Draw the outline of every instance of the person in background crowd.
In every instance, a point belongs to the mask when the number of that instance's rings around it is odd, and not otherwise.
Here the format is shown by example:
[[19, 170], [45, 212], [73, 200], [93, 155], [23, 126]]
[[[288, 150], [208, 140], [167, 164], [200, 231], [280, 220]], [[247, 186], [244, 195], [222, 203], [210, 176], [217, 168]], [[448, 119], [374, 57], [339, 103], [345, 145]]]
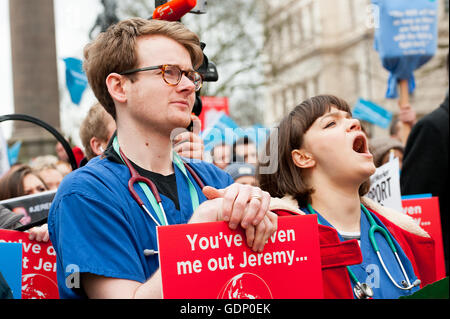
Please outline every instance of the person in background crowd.
[[221, 142], [213, 147], [211, 150], [211, 153], [212, 163], [221, 169], [224, 169], [230, 164], [231, 160], [231, 149], [230, 145], [226, 144], [225, 142]]
[[55, 166], [58, 170], [63, 176], [63, 177], [72, 172], [72, 168], [70, 164], [71, 163], [65, 162], [67, 161], [58, 160], [55, 165]]
[[[38, 177], [28, 165], [20, 164], [12, 167], [0, 180], [0, 200], [3, 200], [26, 195], [35, 194], [46, 191], [47, 187], [43, 181]], [[23, 222], [26, 217], [26, 210], [23, 215], [18, 209], [19, 214], [10, 211], [6, 209], [2, 208], [2, 218], [9, 221], [8, 227], [3, 226], [8, 229], [15, 229], [25, 224]], [[42, 241], [47, 242], [49, 239], [48, 226], [46, 224], [32, 228], [28, 230], [30, 240]], [[18, 219], [18, 223], [13, 222]]]
[[96, 103], [91, 107], [81, 125], [79, 133], [85, 151], [87, 162], [96, 156], [97, 156], [102, 154], [107, 147], [108, 143], [116, 128], [115, 122], [111, 115], [107, 112], [100, 103]]
[[36, 169], [36, 172], [38, 176], [42, 179], [47, 186], [48, 190], [56, 190], [59, 186], [63, 179], [63, 174], [57, 169], [56, 165], [51, 164], [41, 167], [40, 169]]
[[68, 162], [69, 161], [69, 157], [62, 144], [58, 141], [55, 145], [55, 148], [56, 154], [59, 159], [59, 160]]
[[[62, 144], [58, 141], [55, 146], [55, 150], [58, 158], [62, 161], [69, 163], [69, 157]], [[81, 162], [84, 158], [84, 154], [80, 147], [76, 146], [75, 146], [71, 148], [74, 155], [77, 166], [79, 167]]]
[[43, 181], [46, 185], [49, 190], [56, 190], [60, 184], [64, 176], [58, 169], [56, 165], [58, 163], [58, 159], [52, 155], [48, 155], [46, 156], [40, 156], [34, 159], [30, 164], [30, 165], [33, 170]]
[[[252, 250], [260, 252], [277, 227], [277, 217], [268, 210], [271, 196], [258, 188], [234, 183], [229, 175], [211, 164], [197, 160], [181, 159], [173, 148], [172, 133], [179, 128], [185, 128], [194, 120], [191, 115], [195, 100], [195, 92], [201, 88], [202, 78], [195, 70], [202, 64], [203, 54], [198, 36], [178, 22], [132, 18], [113, 25], [84, 48], [84, 66], [89, 83], [98, 100], [116, 121], [117, 130], [103, 155], [95, 157], [86, 165], [76, 170], [64, 179], [53, 201], [48, 218], [51, 240], [56, 251], [59, 294], [61, 298], [161, 298], [161, 274], [157, 255], [145, 255], [148, 250], [157, 250], [156, 225], [177, 224], [226, 220], [232, 230], [240, 225], [245, 229], [246, 243]], [[162, 200], [161, 206], [150, 205], [154, 197], [149, 191], [148, 196], [135, 184], [135, 190], [150, 212], [144, 211], [130, 193], [128, 183], [133, 169], [154, 182]], [[81, 282], [80, 290], [66, 286], [67, 265], [77, 265]], [[186, 162], [207, 186], [202, 188], [182, 162]]]
[[255, 143], [247, 136], [246, 136], [239, 139], [233, 144], [232, 148], [233, 162], [237, 162], [241, 161], [255, 165], [257, 165], [258, 161], [257, 154], [257, 149]]
[[59, 161], [58, 157], [57, 157], [54, 155], [42, 155], [34, 158], [29, 162], [29, 166], [34, 169], [38, 169], [44, 166], [49, 165], [56, 165]]
[[400, 140], [389, 137], [381, 137], [379, 138], [375, 138], [370, 141], [369, 149], [373, 156], [374, 163], [377, 168], [388, 162], [391, 156], [399, 158], [399, 168], [402, 169], [402, 164], [404, 148]]
[[35, 194], [49, 190], [46, 185], [42, 179], [36, 174], [35, 174], [30, 166], [24, 164], [20, 164], [15, 166], [8, 171], [0, 180], [0, 200], [2, 200], [21, 196]]
[[256, 176], [255, 178], [256, 171], [255, 167], [253, 164], [243, 163], [233, 163], [229, 165], [224, 169], [230, 176], [231, 176], [236, 183], [244, 184], [246, 185], [257, 186]]
[[[362, 254], [362, 264], [350, 264], [347, 269], [323, 270], [325, 298], [343, 298], [368, 297], [390, 299], [411, 294], [419, 289], [419, 277], [423, 286], [436, 280], [435, 275], [434, 240], [408, 216], [380, 205], [363, 196], [369, 189], [368, 180], [375, 171], [375, 166], [368, 147], [368, 139], [361, 129], [360, 122], [352, 117], [350, 106], [342, 99], [329, 95], [314, 96], [296, 106], [279, 124], [277, 141], [272, 141], [270, 136], [266, 148], [278, 141], [276, 168], [274, 174], [257, 174], [260, 187], [279, 199], [272, 198], [271, 210], [276, 212], [276, 207], [291, 207], [287, 210], [296, 214], [316, 214], [320, 225], [319, 230], [330, 235], [320, 234], [321, 244], [327, 246], [356, 239], [360, 242], [353, 251]], [[372, 241], [370, 228], [376, 224], [384, 229], [392, 240], [407, 275], [405, 276], [390, 246], [379, 231], [374, 236], [384, 261], [383, 266], [379, 259]], [[368, 277], [374, 266], [379, 270], [376, 283]], [[341, 249], [335, 249], [335, 263], [343, 257]], [[345, 254], [351, 257], [350, 241]], [[389, 270], [390, 276], [383, 268], [384, 263]], [[340, 265], [348, 265], [341, 259]], [[338, 243], [333, 238], [340, 238]], [[340, 275], [336, 272], [345, 271]], [[408, 282], [406, 286], [401, 281]], [[333, 235], [329, 234], [331, 228]]]
[[[401, 191], [401, 195], [411, 195], [429, 193], [439, 198], [440, 213], [447, 277], [449, 274], [449, 188], [450, 190], [448, 170], [449, 160], [449, 93], [448, 89], [445, 98], [441, 105], [418, 121], [414, 126], [408, 138], [404, 153], [402, 173], [400, 177]], [[449, 55], [447, 55], [447, 77], [449, 73]]]

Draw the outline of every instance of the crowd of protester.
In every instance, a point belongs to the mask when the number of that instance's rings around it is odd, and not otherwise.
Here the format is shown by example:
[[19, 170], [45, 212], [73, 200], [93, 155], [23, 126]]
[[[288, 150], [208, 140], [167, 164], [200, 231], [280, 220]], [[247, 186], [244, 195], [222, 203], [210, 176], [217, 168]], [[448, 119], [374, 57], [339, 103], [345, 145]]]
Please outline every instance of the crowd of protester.
[[[302, 116], [311, 117], [305, 110], [317, 108], [314, 121], [328, 112], [324, 105], [331, 106], [346, 114], [350, 114], [350, 110], [345, 102], [337, 98], [312, 97], [296, 107], [283, 121], [280, 128], [279, 147], [281, 166], [276, 173], [262, 177], [257, 175], [258, 165], [258, 144], [247, 136], [238, 139], [231, 145], [221, 141], [212, 147], [207, 157], [203, 155], [204, 146], [197, 131], [184, 133], [172, 139], [172, 148], [183, 157], [201, 159], [210, 158], [213, 165], [223, 173], [222, 178], [230, 180], [225, 184], [217, 183], [225, 188], [233, 182], [251, 187], [251, 191], [261, 188], [273, 197], [282, 197], [286, 195], [299, 196], [298, 201], [306, 206], [308, 197], [314, 192], [306, 187], [300, 195], [293, 190], [298, 184], [302, 184], [301, 177], [310, 165], [308, 152], [315, 153], [323, 152], [323, 158], [332, 153], [326, 153], [327, 140], [319, 140], [304, 152], [301, 144], [293, 146], [293, 132], [297, 130], [298, 138], [314, 141], [315, 131], [321, 129], [310, 124], [302, 127], [294, 121], [302, 122]], [[413, 109], [403, 111], [398, 118], [393, 119], [389, 136], [367, 139], [368, 147], [373, 156], [373, 166], [378, 167], [396, 157], [400, 160], [402, 194], [429, 193], [439, 196], [445, 248], [447, 252], [448, 223], [448, 92], [446, 100], [438, 110], [440, 114], [434, 112], [417, 123]], [[66, 178], [73, 184], [71, 169], [67, 154], [61, 144], [57, 143], [55, 147], [55, 154], [40, 155], [27, 163], [16, 163], [0, 177], [0, 200], [4, 200], [58, 189], [60, 185]], [[129, 120], [132, 115], [116, 114], [111, 101], [101, 103], [92, 106], [81, 125], [79, 134], [83, 145], [72, 149], [79, 167], [87, 166], [89, 170], [97, 164], [100, 158], [111, 158], [118, 131], [126, 132], [117, 120], [117, 116]], [[10, 210], [2, 206], [0, 210], [0, 228], [16, 230], [27, 222], [24, 215]], [[316, 190], [317, 202], [334, 200], [326, 197], [326, 192], [332, 192], [332, 181], [327, 181], [325, 188], [324, 178], [309, 174], [308, 178]], [[319, 162], [324, 172], [329, 172], [328, 177], [337, 175], [347, 160], [342, 155]], [[27, 230], [30, 234], [30, 240], [49, 241], [48, 226], [44, 224]], [[88, 296], [111, 296], [99, 293], [95, 286], [100, 282], [96, 275], [83, 282], [89, 290]], [[412, 126], [412, 132], [406, 145], [397, 134], [403, 124]], [[215, 195], [205, 195], [211, 202], [222, 196], [219, 190], [211, 190]], [[354, 120], [350, 129], [363, 132], [358, 120]], [[117, 103], [125, 103], [118, 92], [110, 93]], [[93, 64], [100, 61], [92, 61], [86, 50], [86, 57], [89, 61], [88, 67], [94, 68]], [[228, 215], [228, 221], [240, 223], [245, 222]], [[255, 195], [259, 203], [264, 206], [262, 195]], [[94, 51], [99, 49], [95, 43], [87, 49]], [[293, 172], [299, 172], [298, 181], [292, 176]], [[121, 145], [128, 152], [132, 153], [127, 145]], [[350, 179], [346, 170], [341, 176]], [[137, 25], [144, 22], [136, 20], [132, 22]], [[339, 145], [331, 145], [330, 150], [334, 150]], [[270, 226], [271, 215], [265, 223]], [[368, 168], [366, 173], [373, 173], [373, 169]], [[186, 74], [190, 79], [196, 75]], [[249, 194], [248, 203], [253, 199]], [[421, 185], [420, 189], [411, 185]], [[448, 257], [446, 251], [446, 259], [448, 268]], [[337, 119], [343, 122], [345, 117]], [[191, 116], [191, 120], [199, 120]], [[427, 183], [428, 175], [431, 180]], [[90, 165], [90, 161], [96, 162]]]

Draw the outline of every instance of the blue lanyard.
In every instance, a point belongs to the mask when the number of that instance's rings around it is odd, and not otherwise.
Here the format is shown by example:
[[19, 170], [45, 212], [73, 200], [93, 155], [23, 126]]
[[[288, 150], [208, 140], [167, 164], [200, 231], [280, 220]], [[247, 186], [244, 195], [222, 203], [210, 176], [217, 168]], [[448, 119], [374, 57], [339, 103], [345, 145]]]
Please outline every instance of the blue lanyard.
[[[150, 203], [159, 220], [159, 225], [168, 225], [167, 218], [162, 204], [158, 203], [155, 196], [146, 183], [142, 182], [138, 182], [139, 187], [140, 186]], [[175, 152], [173, 152], [173, 162], [180, 170], [187, 181], [189, 189], [192, 206], [193, 212], [197, 209], [199, 205], [199, 198], [195, 187], [192, 182], [189, 178], [185, 167], [179, 155]], [[121, 158], [124, 163], [125, 162], [120, 154], [118, 140], [116, 135], [113, 141], [113, 146], [114, 150]]]

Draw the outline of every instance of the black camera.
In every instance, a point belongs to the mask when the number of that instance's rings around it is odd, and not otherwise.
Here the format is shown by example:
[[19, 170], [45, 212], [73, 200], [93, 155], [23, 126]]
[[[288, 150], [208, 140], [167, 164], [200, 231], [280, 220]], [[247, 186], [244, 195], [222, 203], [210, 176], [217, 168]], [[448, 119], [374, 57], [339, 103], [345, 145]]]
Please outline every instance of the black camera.
[[[201, 75], [204, 82], [214, 82], [218, 81], [218, 74], [216, 66], [213, 62], [209, 61], [208, 57], [204, 54], [203, 55], [203, 62], [202, 64], [197, 70]], [[193, 113], [198, 116], [200, 115], [202, 108], [202, 102], [200, 96], [200, 91], [196, 91], [196, 98], [195, 103], [193, 109]], [[202, 51], [206, 45], [205, 43], [201, 42], [201, 45]]]

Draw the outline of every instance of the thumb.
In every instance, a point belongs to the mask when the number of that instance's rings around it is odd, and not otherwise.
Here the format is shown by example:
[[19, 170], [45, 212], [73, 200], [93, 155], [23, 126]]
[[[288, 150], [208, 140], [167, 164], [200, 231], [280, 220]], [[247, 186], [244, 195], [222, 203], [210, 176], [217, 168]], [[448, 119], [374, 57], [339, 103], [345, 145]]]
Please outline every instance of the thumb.
[[203, 193], [207, 198], [209, 200], [222, 197], [224, 196], [224, 191], [222, 190], [220, 190], [210, 186], [205, 186], [202, 190]]
[[202, 125], [200, 119], [196, 115], [192, 114], [191, 117], [191, 119], [193, 123], [193, 133], [197, 135], [199, 135], [201, 131], [201, 127]]

